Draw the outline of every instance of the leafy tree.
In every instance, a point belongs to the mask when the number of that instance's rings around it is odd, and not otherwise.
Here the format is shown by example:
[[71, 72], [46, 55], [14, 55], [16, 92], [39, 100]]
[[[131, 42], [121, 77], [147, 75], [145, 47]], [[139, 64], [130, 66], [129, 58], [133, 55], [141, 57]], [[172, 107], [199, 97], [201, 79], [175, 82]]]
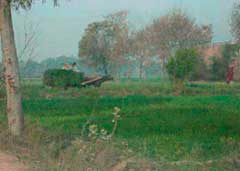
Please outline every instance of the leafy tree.
[[108, 16], [102, 21], [89, 24], [86, 30], [84, 35], [79, 43], [79, 57], [84, 58], [87, 63], [88, 64], [93, 66], [100, 70], [102, 70], [105, 74], [109, 74], [109, 70], [113, 68], [115, 69], [117, 64], [123, 63], [123, 57], [126, 52], [126, 42], [128, 33], [126, 19], [127, 16], [125, 12], [117, 12], [119, 13], [112, 14]]
[[227, 71], [228, 63], [230, 62], [224, 63], [225, 60], [222, 59], [218, 57], [213, 56], [212, 58], [211, 56], [212, 63], [211, 61], [210, 70], [211, 77], [210, 79], [214, 81], [223, 81], [225, 79], [225, 75]]
[[192, 81], [207, 80], [211, 79], [210, 78], [210, 75], [209, 70], [203, 58], [202, 57], [198, 57], [196, 63], [194, 70], [194, 71], [191, 76], [190, 79]]
[[88, 27], [85, 31], [85, 33], [81, 40], [79, 44], [79, 57], [84, 58], [87, 63], [88, 64], [93, 66], [97, 68], [98, 69], [103, 70], [105, 74], [108, 74], [109, 60], [110, 54], [109, 50], [111, 45], [110, 40], [112, 36], [113, 32], [113, 31], [110, 26], [109, 28], [109, 23], [105, 21], [101, 22], [96, 22], [88, 25]]
[[[33, 0], [0, 0], [0, 29], [2, 52], [3, 56], [4, 76], [7, 98], [7, 105], [6, 109], [7, 109], [9, 128], [12, 134], [17, 136], [22, 134], [23, 129], [24, 125], [24, 120], [22, 106], [22, 100], [21, 87], [19, 73], [19, 67], [16, 48], [15, 43], [14, 37], [14, 33], [12, 21], [12, 7], [16, 9], [23, 8], [23, 9], [30, 8]], [[53, 0], [54, 4], [57, 5], [57, 0]]]
[[195, 20], [193, 20], [180, 10], [176, 10], [164, 16], [154, 20], [152, 24], [147, 28], [151, 34], [152, 45], [153, 49], [155, 52], [161, 59], [166, 60], [166, 58], [172, 55], [179, 49], [189, 48], [193, 48], [199, 45], [205, 44], [211, 42], [212, 38], [212, 30], [210, 25], [200, 25], [196, 24]]
[[166, 65], [167, 71], [170, 77], [173, 81], [184, 81], [189, 80], [192, 75], [195, 71], [196, 67], [198, 64], [198, 55], [195, 49], [181, 49], [176, 52], [175, 56], [171, 57]]

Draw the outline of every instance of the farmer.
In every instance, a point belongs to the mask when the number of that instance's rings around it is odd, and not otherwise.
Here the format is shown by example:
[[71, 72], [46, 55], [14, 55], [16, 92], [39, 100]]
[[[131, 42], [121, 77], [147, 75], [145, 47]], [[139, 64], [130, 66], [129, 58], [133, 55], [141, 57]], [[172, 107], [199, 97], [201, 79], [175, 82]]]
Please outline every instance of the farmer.
[[75, 62], [74, 62], [71, 67], [71, 69], [75, 72], [80, 72], [77, 67], [77, 63]]
[[228, 68], [226, 76], [226, 80], [227, 84], [229, 84], [233, 81], [234, 77], [234, 65], [232, 64], [230, 64]]

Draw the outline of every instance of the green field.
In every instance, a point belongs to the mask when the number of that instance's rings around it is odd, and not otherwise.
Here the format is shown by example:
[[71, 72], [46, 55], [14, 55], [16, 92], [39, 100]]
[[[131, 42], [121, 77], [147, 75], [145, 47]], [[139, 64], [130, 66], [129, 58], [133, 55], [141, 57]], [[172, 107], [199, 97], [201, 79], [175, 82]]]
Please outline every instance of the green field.
[[[23, 93], [24, 91], [24, 100], [23, 104], [25, 113], [27, 120], [36, 121], [50, 134], [60, 134], [69, 137], [80, 137], [83, 124], [91, 117], [93, 124], [97, 124], [99, 128], [105, 128], [110, 131], [113, 125], [112, 120], [113, 116], [112, 113], [115, 106], [121, 109], [121, 118], [114, 139], [116, 142], [127, 141], [131, 149], [137, 154], [157, 161], [164, 160], [173, 162], [178, 161], [190, 160], [202, 162], [213, 161], [220, 161], [233, 156], [239, 152], [240, 134], [240, 84], [237, 83], [229, 86], [222, 83], [201, 83], [187, 84], [182, 94], [174, 97], [174, 91], [169, 84], [164, 84], [156, 80], [142, 82], [138, 81], [115, 83], [106, 83], [100, 88], [71, 89], [65, 90], [44, 88], [39, 81], [24, 82]], [[4, 111], [4, 103], [1, 102], [0, 111]]]

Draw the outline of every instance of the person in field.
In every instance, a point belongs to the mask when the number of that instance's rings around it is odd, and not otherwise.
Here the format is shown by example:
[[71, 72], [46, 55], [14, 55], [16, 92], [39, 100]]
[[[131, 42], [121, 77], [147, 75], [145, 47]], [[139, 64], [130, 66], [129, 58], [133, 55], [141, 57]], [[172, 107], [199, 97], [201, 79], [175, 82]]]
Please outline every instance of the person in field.
[[234, 65], [232, 64], [230, 64], [228, 68], [226, 76], [226, 80], [227, 84], [229, 84], [233, 81], [234, 77]]
[[77, 64], [78, 63], [74, 62], [71, 67], [71, 69], [75, 72], [80, 72], [78, 69]]

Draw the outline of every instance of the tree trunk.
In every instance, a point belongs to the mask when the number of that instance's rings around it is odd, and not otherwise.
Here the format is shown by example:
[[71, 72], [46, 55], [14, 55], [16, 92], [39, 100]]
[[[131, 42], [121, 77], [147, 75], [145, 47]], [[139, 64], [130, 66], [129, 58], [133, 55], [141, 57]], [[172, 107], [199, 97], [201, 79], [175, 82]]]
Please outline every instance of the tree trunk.
[[143, 78], [143, 56], [140, 56], [139, 65], [139, 77], [141, 81]]
[[131, 62], [132, 61], [128, 60], [128, 65], [127, 78], [129, 81], [131, 79], [132, 71], [132, 67]]
[[21, 135], [21, 134], [23, 130], [24, 120], [22, 108], [22, 104], [21, 87], [19, 72], [19, 68], [16, 49], [14, 37], [14, 33], [13, 28], [11, 10], [11, 5], [9, 0], [1, 0], [0, 3], [0, 29], [2, 48], [3, 59], [4, 71], [4, 78], [6, 86], [7, 102], [7, 107], [8, 123], [10, 131], [13, 135], [17, 136]]

